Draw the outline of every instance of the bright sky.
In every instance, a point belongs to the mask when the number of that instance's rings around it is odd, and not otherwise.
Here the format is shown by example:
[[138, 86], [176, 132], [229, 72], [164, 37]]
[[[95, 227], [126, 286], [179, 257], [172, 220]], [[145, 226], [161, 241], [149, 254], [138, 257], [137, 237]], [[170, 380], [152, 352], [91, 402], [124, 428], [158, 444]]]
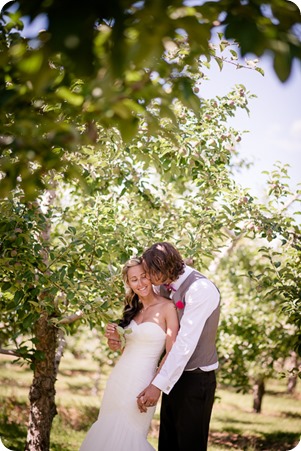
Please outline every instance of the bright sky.
[[265, 75], [263, 76], [258, 72], [252, 70], [236, 69], [232, 64], [225, 64], [221, 72], [216, 65], [212, 63], [209, 75], [210, 81], [204, 84], [205, 93], [204, 98], [227, 94], [235, 84], [241, 84], [258, 97], [250, 100], [249, 105], [250, 112], [249, 116], [245, 111], [239, 111], [231, 124], [238, 130], [248, 130], [249, 132], [242, 135], [242, 140], [239, 144], [238, 150], [242, 156], [254, 162], [253, 167], [236, 176], [236, 180], [259, 198], [263, 193], [263, 186], [267, 175], [262, 175], [262, 171], [272, 170], [274, 162], [279, 161], [290, 165], [289, 172], [294, 187], [301, 181], [301, 63], [294, 64], [290, 78], [284, 83], [279, 81], [272, 68], [272, 59], [267, 56], [260, 60], [258, 66], [264, 69]]

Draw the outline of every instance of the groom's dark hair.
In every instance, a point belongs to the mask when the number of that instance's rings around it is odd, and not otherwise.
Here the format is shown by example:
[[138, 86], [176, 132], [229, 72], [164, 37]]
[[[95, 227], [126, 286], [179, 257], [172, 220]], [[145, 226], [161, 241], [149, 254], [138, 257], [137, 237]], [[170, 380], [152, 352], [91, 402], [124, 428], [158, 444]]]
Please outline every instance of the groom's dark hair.
[[154, 244], [146, 250], [144, 252], [142, 255], [143, 262], [144, 262], [150, 275], [154, 275], [158, 274], [162, 275], [166, 279], [176, 280], [184, 271], [184, 263], [183, 259], [177, 249], [171, 244], [167, 242], [159, 242]]

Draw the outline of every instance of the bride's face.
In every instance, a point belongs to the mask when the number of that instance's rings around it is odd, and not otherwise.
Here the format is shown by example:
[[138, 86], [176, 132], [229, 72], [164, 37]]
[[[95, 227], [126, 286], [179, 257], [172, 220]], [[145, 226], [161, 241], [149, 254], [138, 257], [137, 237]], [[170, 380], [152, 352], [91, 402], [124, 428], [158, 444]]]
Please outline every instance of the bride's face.
[[133, 291], [140, 297], [144, 297], [148, 295], [152, 292], [152, 285], [149, 277], [142, 265], [138, 265], [128, 269], [128, 284]]

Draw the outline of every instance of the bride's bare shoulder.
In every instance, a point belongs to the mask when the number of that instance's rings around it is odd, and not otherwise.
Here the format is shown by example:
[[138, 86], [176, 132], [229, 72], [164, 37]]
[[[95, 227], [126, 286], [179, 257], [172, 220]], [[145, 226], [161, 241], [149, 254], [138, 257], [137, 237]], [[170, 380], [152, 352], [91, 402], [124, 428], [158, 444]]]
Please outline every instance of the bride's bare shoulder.
[[172, 300], [170, 299], [169, 299], [163, 296], [158, 295], [157, 298], [158, 302], [163, 303], [169, 302]]
[[170, 299], [166, 299], [168, 298], [162, 297], [160, 295], [159, 300], [159, 301], [162, 306], [163, 307], [171, 305], [174, 305], [173, 301]]

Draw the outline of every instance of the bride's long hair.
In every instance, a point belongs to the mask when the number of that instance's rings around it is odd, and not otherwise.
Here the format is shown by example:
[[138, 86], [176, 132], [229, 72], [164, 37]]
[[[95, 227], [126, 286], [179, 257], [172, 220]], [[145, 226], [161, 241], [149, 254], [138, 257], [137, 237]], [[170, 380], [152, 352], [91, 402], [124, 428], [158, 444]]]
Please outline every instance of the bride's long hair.
[[138, 257], [136, 258], [132, 258], [127, 261], [124, 266], [122, 270], [122, 276], [124, 284], [125, 290], [125, 304], [122, 317], [118, 324], [122, 327], [126, 327], [136, 315], [142, 308], [142, 304], [139, 300], [138, 296], [131, 288], [128, 283], [128, 272], [130, 268], [135, 266], [142, 265], [142, 258]]

